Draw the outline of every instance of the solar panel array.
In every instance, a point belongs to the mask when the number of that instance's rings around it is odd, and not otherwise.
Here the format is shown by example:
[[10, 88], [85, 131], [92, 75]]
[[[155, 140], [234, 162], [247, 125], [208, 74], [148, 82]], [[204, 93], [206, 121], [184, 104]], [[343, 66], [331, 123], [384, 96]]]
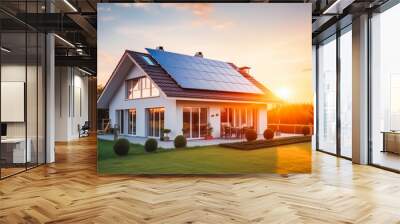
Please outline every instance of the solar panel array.
[[264, 93], [247, 79], [244, 77], [230, 65], [225, 62], [198, 57], [180, 54], [159, 50], [145, 48], [149, 53], [172, 77], [182, 88], [195, 89], [210, 90], [234, 92], [239, 92], [261, 94]]

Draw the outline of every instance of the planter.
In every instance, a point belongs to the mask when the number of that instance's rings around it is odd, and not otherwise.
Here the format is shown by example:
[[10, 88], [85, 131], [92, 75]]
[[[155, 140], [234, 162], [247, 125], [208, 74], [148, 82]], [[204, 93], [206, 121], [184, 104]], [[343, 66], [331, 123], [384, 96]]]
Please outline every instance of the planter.
[[170, 140], [169, 136], [164, 136], [162, 141], [169, 141]]
[[213, 136], [207, 136], [206, 135], [205, 140], [212, 140], [213, 138]]

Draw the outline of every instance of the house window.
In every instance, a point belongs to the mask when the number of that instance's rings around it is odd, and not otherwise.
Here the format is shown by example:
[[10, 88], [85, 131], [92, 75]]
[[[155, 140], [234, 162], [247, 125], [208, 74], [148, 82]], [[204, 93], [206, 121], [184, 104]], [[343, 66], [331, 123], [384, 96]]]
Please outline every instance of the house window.
[[159, 90], [158, 89], [152, 81], [151, 83], [151, 95], [154, 96], [159, 96], [160, 94]]
[[128, 112], [128, 134], [132, 135], [136, 135], [136, 109], [129, 109]]
[[187, 138], [197, 138], [206, 137], [207, 133], [208, 115], [208, 108], [190, 107], [184, 107], [183, 110], [183, 135]]
[[129, 99], [133, 99], [140, 98], [141, 96], [140, 88], [140, 84], [139, 79], [129, 79], [131, 80], [126, 80], [126, 98]]
[[143, 77], [139, 78], [126, 80], [126, 99], [134, 99], [151, 97], [155, 97], [160, 95], [160, 91], [158, 89], [155, 85], [154, 82], [147, 77]]
[[164, 127], [164, 113], [165, 109], [163, 108], [152, 108], [148, 109], [148, 123], [147, 121], [148, 126], [147, 130], [149, 138], [150, 137], [160, 137], [161, 131]]
[[148, 56], [144, 56], [144, 54], [142, 57], [147, 64], [150, 65], [155, 65], [155, 64]]
[[116, 110], [116, 127], [120, 134], [123, 134], [124, 132], [124, 110]]
[[256, 114], [256, 110], [252, 108], [222, 108], [221, 111], [221, 128], [222, 136], [229, 137], [238, 137], [240, 133], [241, 130], [244, 130], [244, 128], [251, 128], [255, 129], [256, 128], [255, 119], [253, 119], [257, 116]]
[[143, 78], [141, 79], [142, 85], [141, 84], [142, 88], [142, 98], [150, 97], [151, 95], [151, 80], [147, 78]]

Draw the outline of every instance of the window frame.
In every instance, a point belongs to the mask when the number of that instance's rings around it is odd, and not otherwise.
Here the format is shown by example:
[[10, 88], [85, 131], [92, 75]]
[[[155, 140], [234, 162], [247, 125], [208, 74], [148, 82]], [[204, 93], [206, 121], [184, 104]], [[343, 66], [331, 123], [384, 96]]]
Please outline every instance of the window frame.
[[[128, 79], [125, 80], [125, 100], [146, 99], [146, 98], [159, 97], [160, 95], [160, 90], [156, 85], [153, 80], [152, 80], [147, 76], [142, 76], [140, 77]], [[144, 91], [148, 91], [149, 95], [148, 96], [144, 96]], [[139, 96], [137, 97], [134, 96], [134, 92], [139, 92]], [[135, 90], [135, 87], [138, 87], [138, 90]], [[154, 89], [158, 89], [155, 92]], [[148, 83], [148, 87], [146, 87], [147, 85]]]

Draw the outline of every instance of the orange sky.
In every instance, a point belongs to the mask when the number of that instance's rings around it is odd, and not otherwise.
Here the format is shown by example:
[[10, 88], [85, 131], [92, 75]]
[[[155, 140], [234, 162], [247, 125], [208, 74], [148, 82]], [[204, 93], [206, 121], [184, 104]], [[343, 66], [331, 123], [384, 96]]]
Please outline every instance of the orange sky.
[[161, 45], [168, 51], [192, 55], [198, 51], [202, 51], [205, 57], [234, 63], [238, 66], [247, 66], [251, 67], [250, 73], [258, 80], [279, 95], [285, 95], [290, 102], [312, 102], [311, 45], [311, 4], [266, 4], [262, 3], [232, 4], [178, 4], [128, 3], [114, 4], [98, 4], [98, 84], [105, 84], [123, 53], [127, 49], [144, 52], [146, 47], [152, 48]]

